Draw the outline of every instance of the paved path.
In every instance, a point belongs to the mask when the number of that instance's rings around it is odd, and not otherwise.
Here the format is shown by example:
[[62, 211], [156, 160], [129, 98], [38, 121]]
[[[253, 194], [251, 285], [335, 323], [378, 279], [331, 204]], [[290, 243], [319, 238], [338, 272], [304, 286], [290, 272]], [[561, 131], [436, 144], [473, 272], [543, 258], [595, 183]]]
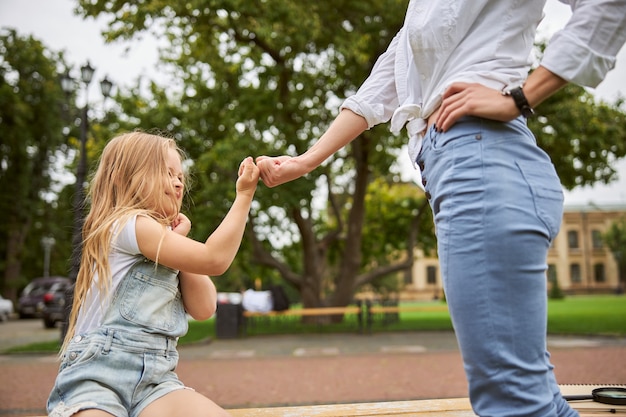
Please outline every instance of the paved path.
[[[187, 384], [227, 408], [240, 408], [256, 406], [358, 402], [462, 397], [468, 394], [460, 356], [453, 333], [447, 332], [406, 332], [402, 333], [380, 333], [369, 335], [347, 334], [330, 334], [287, 336], [254, 336], [241, 339], [221, 340], [180, 348], [179, 376]], [[626, 338], [549, 337], [549, 345], [558, 380], [563, 384], [626, 384]], [[0, 417], [44, 414], [45, 401], [56, 374], [57, 364], [55, 355], [0, 355]], [[2, 324], [0, 328], [0, 339], [5, 339], [9, 332]], [[45, 337], [54, 337], [59, 331], [42, 332]]]

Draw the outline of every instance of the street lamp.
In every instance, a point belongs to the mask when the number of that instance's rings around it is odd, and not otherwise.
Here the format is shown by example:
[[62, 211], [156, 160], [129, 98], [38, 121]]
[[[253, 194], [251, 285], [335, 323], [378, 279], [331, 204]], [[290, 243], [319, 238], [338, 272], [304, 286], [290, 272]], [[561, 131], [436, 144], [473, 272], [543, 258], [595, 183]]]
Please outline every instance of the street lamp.
[[54, 238], [50, 236], [41, 238], [41, 243], [44, 249], [44, 261], [43, 278], [49, 278], [50, 257], [50, 253], [52, 248], [56, 242]]
[[[69, 275], [70, 279], [75, 282], [78, 274], [82, 249], [82, 228], [84, 221], [85, 181], [87, 168], [86, 145], [89, 126], [88, 115], [89, 108], [88, 95], [88, 89], [96, 70], [88, 62], [80, 68], [80, 70], [82, 83], [85, 91], [85, 102], [83, 107], [80, 112], [80, 143], [79, 158], [76, 175], [76, 187], [73, 205], [74, 215], [73, 236], [72, 240], [73, 250]], [[61, 78], [61, 87], [68, 94], [73, 93], [76, 82], [67, 71]], [[113, 84], [106, 76], [100, 83], [101, 92], [105, 99], [110, 96]], [[68, 314], [66, 314], [66, 319], [62, 328], [62, 340], [67, 329], [67, 322]], [[69, 294], [66, 305], [71, 307], [72, 303], [72, 292], [67, 292]], [[67, 313], [69, 313], [69, 307]]]

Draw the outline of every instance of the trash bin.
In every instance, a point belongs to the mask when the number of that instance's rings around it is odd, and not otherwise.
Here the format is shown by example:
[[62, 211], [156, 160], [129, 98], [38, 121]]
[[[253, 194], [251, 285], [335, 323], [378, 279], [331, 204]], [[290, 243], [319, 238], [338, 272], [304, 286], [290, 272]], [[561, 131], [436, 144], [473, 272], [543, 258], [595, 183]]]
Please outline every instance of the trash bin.
[[242, 314], [242, 308], [241, 304], [220, 303], [217, 307], [216, 316], [216, 335], [218, 339], [238, 338], [243, 319]]

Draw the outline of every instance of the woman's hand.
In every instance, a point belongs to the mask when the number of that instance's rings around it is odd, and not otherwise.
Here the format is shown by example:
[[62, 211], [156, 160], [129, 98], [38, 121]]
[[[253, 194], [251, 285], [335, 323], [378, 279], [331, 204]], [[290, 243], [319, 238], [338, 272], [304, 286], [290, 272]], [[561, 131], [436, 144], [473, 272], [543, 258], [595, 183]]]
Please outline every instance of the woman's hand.
[[260, 175], [262, 180], [265, 185], [271, 188], [280, 185], [298, 178], [308, 173], [308, 169], [300, 163], [297, 157], [283, 156], [276, 157], [260, 156], [255, 159], [260, 170]]
[[501, 91], [487, 87], [477, 83], [468, 83], [458, 82], [450, 85], [443, 94], [443, 100], [435, 121], [438, 130], [445, 131], [449, 130], [462, 116], [474, 116], [499, 121], [506, 122], [514, 119], [521, 114], [518, 110], [512, 97], [503, 95]]

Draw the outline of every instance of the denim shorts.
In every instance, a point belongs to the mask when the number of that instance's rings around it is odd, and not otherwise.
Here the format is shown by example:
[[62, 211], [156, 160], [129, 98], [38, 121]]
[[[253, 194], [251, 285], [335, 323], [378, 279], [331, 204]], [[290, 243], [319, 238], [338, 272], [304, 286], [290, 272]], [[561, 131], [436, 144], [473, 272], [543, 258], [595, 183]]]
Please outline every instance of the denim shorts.
[[[145, 407], [155, 400], [173, 391], [186, 388], [179, 380], [174, 371], [178, 361], [178, 354], [176, 350], [176, 338], [106, 328], [84, 335], [78, 335], [74, 337], [62, 359], [58, 376], [47, 405], [51, 417], [69, 416], [83, 409], [99, 409], [119, 417], [137, 417]], [[71, 398], [71, 403], [66, 402]]]

